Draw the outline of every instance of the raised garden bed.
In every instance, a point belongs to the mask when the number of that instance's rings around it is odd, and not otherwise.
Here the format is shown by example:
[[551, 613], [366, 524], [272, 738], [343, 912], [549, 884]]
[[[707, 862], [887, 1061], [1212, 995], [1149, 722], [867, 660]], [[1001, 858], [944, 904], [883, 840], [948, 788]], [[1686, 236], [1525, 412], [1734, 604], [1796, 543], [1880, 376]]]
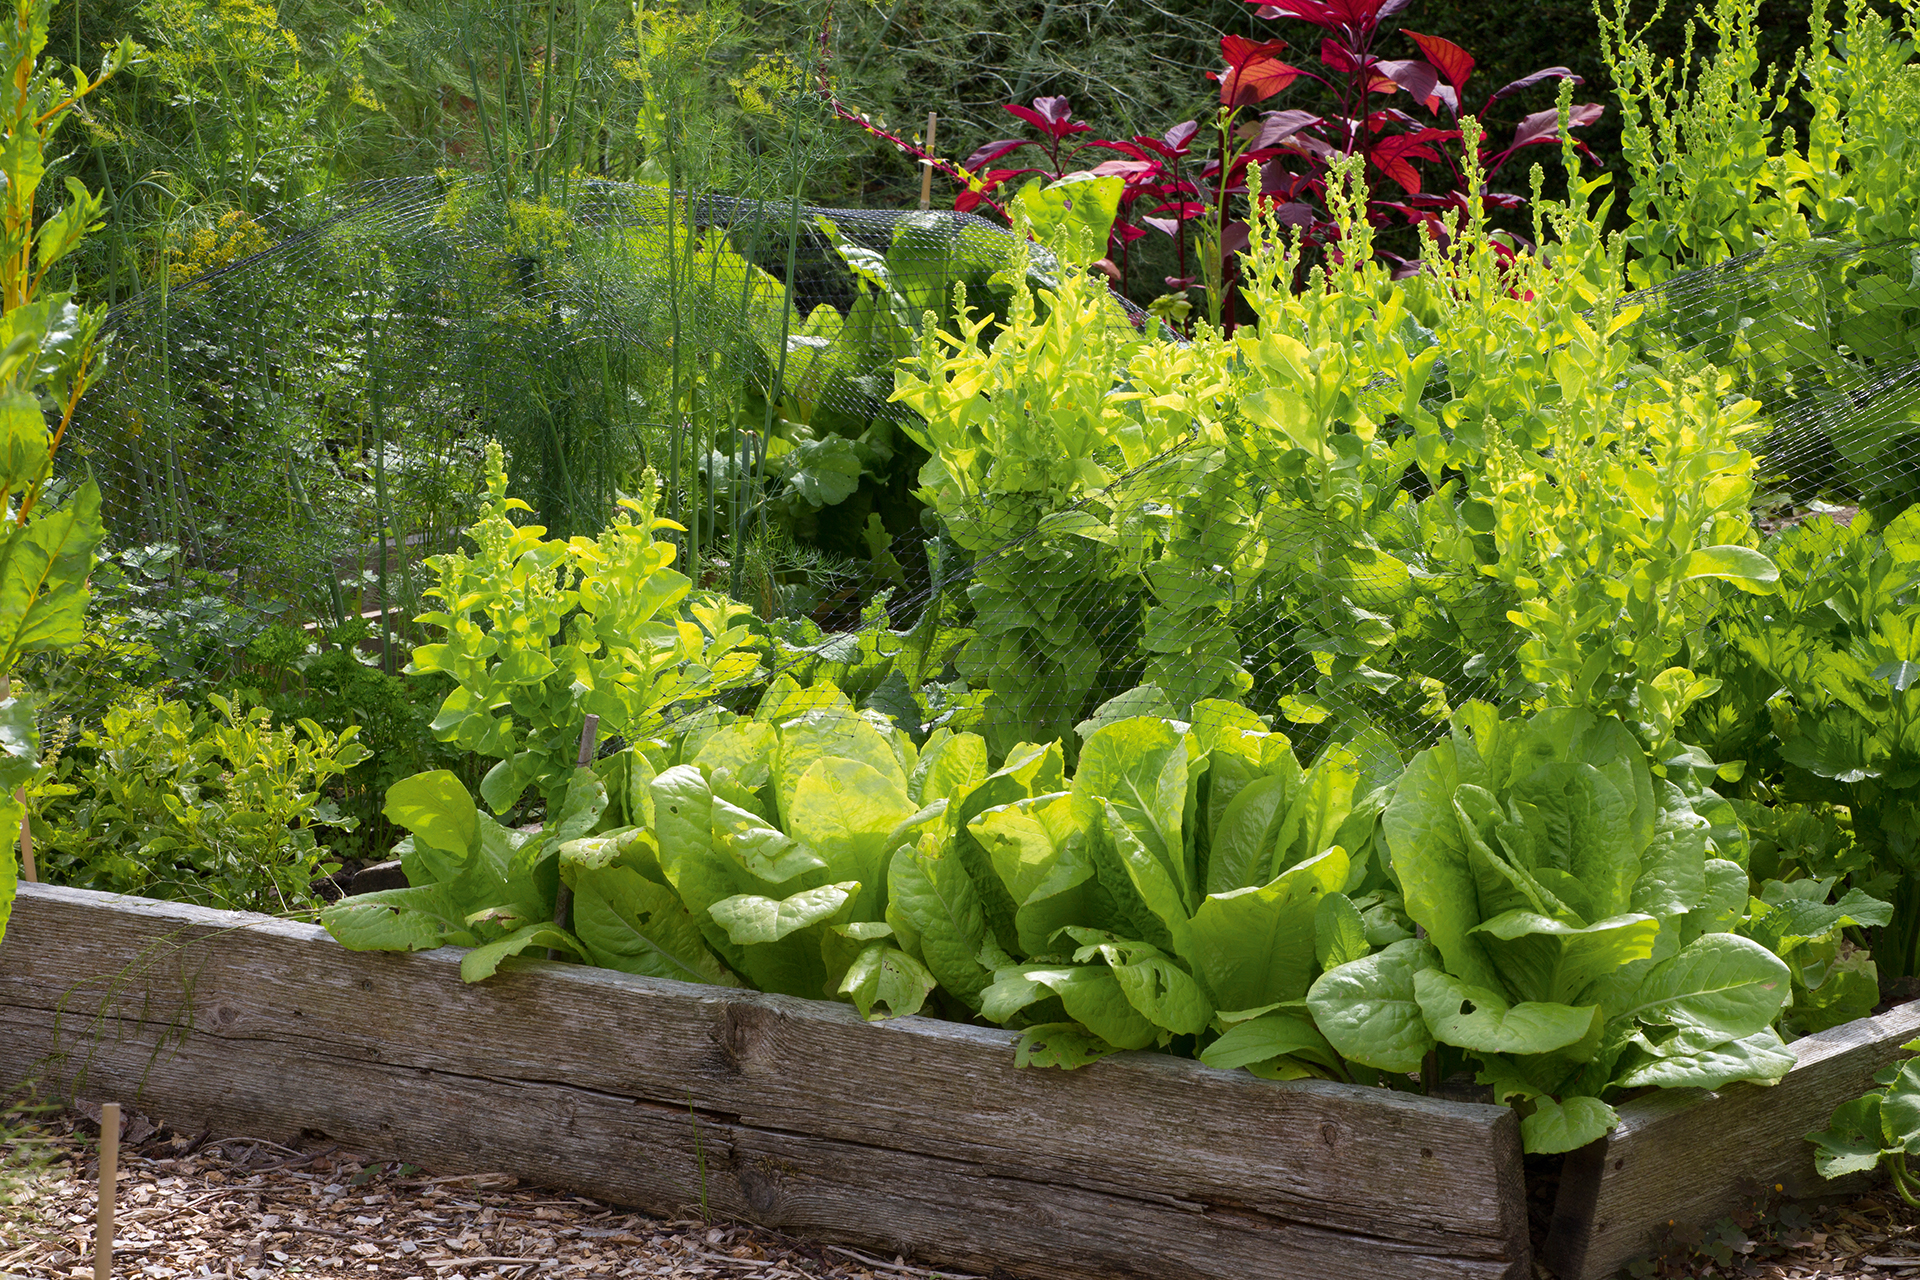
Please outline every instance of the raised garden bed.
[[1901, 1055], [1901, 1046], [1920, 1035], [1920, 1000], [1794, 1042], [1797, 1066], [1771, 1089], [1739, 1082], [1714, 1092], [1691, 1089], [1658, 1091], [1618, 1106], [1621, 1124], [1605, 1138], [1569, 1155], [1563, 1174], [1552, 1228], [1541, 1253], [1560, 1280], [1603, 1280], [1652, 1247], [1657, 1232], [1668, 1223], [1709, 1224], [1752, 1199], [1752, 1187], [1779, 1188], [1788, 1199], [1832, 1194], [1865, 1179], [1829, 1182], [1817, 1174], [1805, 1134], [1826, 1128], [1834, 1107], [1865, 1092], [1876, 1072]]
[[[865, 1024], [849, 1007], [541, 962], [474, 987], [459, 981], [459, 952], [348, 953], [316, 926], [64, 888], [24, 884], [0, 956], [0, 1083], [31, 1076], [76, 1096], [128, 1100], [172, 1123], [288, 1140], [304, 1133], [455, 1172], [498, 1170], [660, 1213], [694, 1208], [796, 1233], [910, 1254], [971, 1271], [1066, 1280], [1093, 1277], [1532, 1277], [1517, 1123], [1510, 1110], [1317, 1081], [1280, 1084], [1154, 1054], [1122, 1054], [1075, 1073], [1015, 1069], [1011, 1033], [919, 1018]], [[1626, 1123], [1608, 1140], [1570, 1158], [1550, 1250], [1569, 1280], [1607, 1275], [1675, 1214], [1716, 1216], [1747, 1176], [1816, 1189], [1802, 1138], [1920, 1029], [1920, 1005], [1801, 1041], [1802, 1065], [1776, 1088], [1668, 1095], [1622, 1107]]]

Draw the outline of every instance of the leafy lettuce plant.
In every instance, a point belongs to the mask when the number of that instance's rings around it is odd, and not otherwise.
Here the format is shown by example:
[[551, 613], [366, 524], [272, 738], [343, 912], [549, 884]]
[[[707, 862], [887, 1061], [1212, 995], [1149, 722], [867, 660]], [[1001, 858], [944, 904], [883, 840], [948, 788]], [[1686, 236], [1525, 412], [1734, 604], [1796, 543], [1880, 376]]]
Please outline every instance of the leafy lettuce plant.
[[542, 525], [515, 525], [508, 512], [529, 508], [508, 496], [501, 448], [493, 443], [487, 453], [488, 498], [471, 532], [475, 554], [449, 553], [427, 561], [438, 582], [427, 591], [445, 606], [417, 619], [444, 632], [445, 640], [415, 648], [408, 673], [442, 672], [455, 683], [431, 724], [440, 740], [498, 761], [481, 780], [481, 797], [498, 814], [511, 808], [531, 784], [555, 812], [562, 801], [585, 715], [599, 715], [602, 735], [644, 740], [661, 728], [671, 707], [747, 684], [760, 669], [755, 639], [742, 620], [750, 611], [721, 597], [692, 591], [690, 580], [673, 569], [675, 546], [651, 535], [673, 523], [654, 519], [650, 500], [621, 499], [622, 512], [596, 539], [544, 540]]
[[1359, 910], [1346, 894], [1370, 883], [1372, 834], [1384, 792], [1353, 750], [1336, 749], [1302, 770], [1287, 740], [1232, 703], [1201, 702], [1190, 722], [1114, 708], [1087, 725], [1077, 768], [1067, 781], [1059, 745], [1022, 747], [959, 804], [967, 819], [945, 840], [929, 837], [895, 859], [896, 881], [936, 877], [972, 887], [981, 925], [958, 935], [920, 901], [900, 905], [922, 940], [941, 935], [949, 961], [962, 965], [980, 1015], [1024, 1030], [1017, 1052], [1022, 1064], [1075, 1067], [1115, 1051], [1178, 1043], [1214, 1066], [1249, 1067], [1274, 1078], [1343, 1077], [1344, 1065], [1313, 1025], [1302, 1001], [1321, 964], [1367, 948]]
[[1387, 851], [1408, 915], [1424, 934], [1327, 970], [1307, 998], [1320, 1032], [1347, 1059], [1388, 1072], [1414, 1072], [1434, 1053], [1440, 1068], [1467, 1061], [1501, 1101], [1519, 1099], [1529, 1108], [1521, 1127], [1528, 1152], [1570, 1151], [1603, 1134], [1618, 1121], [1607, 1096], [1641, 1086], [1714, 1088], [1734, 1080], [1776, 1081], [1794, 1064], [1773, 1025], [1792, 989], [1787, 965], [1758, 942], [1733, 931], [1747, 916], [1746, 869], [1726, 857], [1702, 804], [1650, 771], [1645, 752], [1624, 724], [1577, 709], [1548, 710], [1524, 721], [1503, 721], [1487, 706], [1460, 711], [1451, 736], [1411, 761], [1381, 819]]

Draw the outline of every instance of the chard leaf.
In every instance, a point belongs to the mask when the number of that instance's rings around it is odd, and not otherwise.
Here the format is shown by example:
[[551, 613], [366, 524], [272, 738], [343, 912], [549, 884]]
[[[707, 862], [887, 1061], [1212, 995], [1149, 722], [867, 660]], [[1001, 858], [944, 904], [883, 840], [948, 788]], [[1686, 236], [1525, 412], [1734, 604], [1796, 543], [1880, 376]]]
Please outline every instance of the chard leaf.
[[757, 792], [770, 781], [772, 764], [778, 754], [780, 738], [773, 725], [755, 720], [744, 720], [721, 726], [702, 743], [691, 762], [709, 777], [723, 767], [744, 787]]
[[946, 799], [956, 806], [989, 776], [988, 755], [985, 739], [974, 732], [950, 735], [937, 744], [929, 743], [908, 780], [908, 795], [915, 804], [925, 805], [937, 799]]
[[1603, 1136], [1619, 1123], [1619, 1118], [1614, 1109], [1597, 1098], [1585, 1096], [1572, 1096], [1559, 1101], [1544, 1097], [1536, 1100], [1534, 1112], [1522, 1120], [1523, 1150], [1529, 1154], [1552, 1154], [1575, 1150]]
[[1366, 938], [1364, 921], [1350, 898], [1343, 892], [1328, 893], [1315, 912], [1315, 956], [1319, 967], [1324, 971], [1363, 958], [1370, 953], [1371, 947]]
[[1177, 1035], [1197, 1035], [1208, 1027], [1214, 1007], [1190, 975], [1157, 949], [1143, 944], [1105, 944], [1100, 948], [1130, 1005], [1157, 1027]]
[[981, 1015], [991, 1021], [1003, 1024], [1025, 1008], [1048, 998], [1052, 993], [1048, 978], [1058, 976], [1064, 980], [1073, 967], [1041, 964], [1005, 966], [995, 971], [994, 981], [982, 991]]
[[1796, 1057], [1770, 1026], [1752, 1036], [1703, 1048], [1685, 1048], [1679, 1053], [1652, 1057], [1616, 1077], [1615, 1083], [1624, 1088], [1650, 1086], [1667, 1088], [1690, 1087], [1714, 1090], [1734, 1081], [1748, 1081], [1769, 1085], [1778, 1082], [1796, 1064]]
[[941, 986], [971, 1008], [979, 1009], [981, 994], [994, 978], [977, 957], [987, 936], [983, 909], [970, 877], [956, 859], [942, 851], [937, 837], [927, 836], [915, 846], [902, 847], [893, 856], [890, 866], [888, 918], [906, 951], [918, 955]]
[[1361, 763], [1352, 751], [1342, 747], [1328, 751], [1306, 773], [1293, 792], [1287, 814], [1280, 825], [1281, 841], [1273, 849], [1272, 862], [1263, 879], [1269, 878], [1335, 844], [1343, 823], [1353, 808], [1353, 799], [1361, 774]]
[[1131, 1004], [1114, 970], [1104, 964], [1058, 966], [1024, 965], [998, 971], [995, 983], [984, 992], [982, 1013], [992, 1021], [1002, 1022], [1050, 994], [1058, 996], [1068, 1015], [1095, 1036], [1118, 1049], [1142, 1049], [1159, 1038], [1160, 1030]]
[[357, 951], [381, 950], [398, 951], [430, 950], [444, 945], [476, 946], [480, 942], [464, 925], [465, 910], [451, 887], [444, 882], [351, 896], [329, 905], [321, 911], [320, 922], [344, 948]]
[[1130, 888], [1165, 933], [1174, 952], [1183, 955], [1191, 954], [1193, 949], [1191, 926], [1181, 891], [1163, 860], [1148, 846], [1127, 818], [1109, 801], [1102, 799], [1100, 803], [1104, 813], [1106, 846], [1115, 856]]
[[865, 1020], [876, 1020], [875, 1010], [885, 1008], [884, 1017], [907, 1016], [919, 1012], [937, 983], [933, 974], [915, 958], [890, 943], [874, 942], [863, 949], [848, 970], [839, 988], [839, 994], [849, 996]]
[[[1182, 919], [1192, 882], [1186, 862], [1182, 825], [1188, 790], [1188, 758], [1184, 733], [1162, 718], [1136, 717], [1104, 725], [1087, 738], [1070, 790], [1076, 795], [1117, 810], [1127, 821], [1110, 825], [1128, 828], [1133, 841], [1160, 864], [1181, 906]], [[1151, 896], [1148, 904], [1161, 912]]]
[[952, 813], [957, 832], [952, 850], [973, 883], [998, 950], [1018, 946], [1014, 902], [970, 828], [971, 821], [986, 810], [1032, 796], [1065, 790], [1064, 757], [1057, 742], [1044, 748], [1030, 744], [1018, 744], [1008, 752], [1004, 766], [970, 791]]
[[1315, 922], [1323, 900], [1339, 893], [1347, 878], [1348, 862], [1345, 852], [1336, 846], [1282, 874], [1264, 886], [1208, 895], [1192, 920], [1189, 948], [1181, 953], [1221, 1006], [1238, 1010], [1295, 999], [1304, 996], [1315, 969]]
[[1483, 1053], [1512, 1054], [1544, 1054], [1573, 1046], [1591, 1037], [1596, 1041], [1602, 1016], [1599, 1006], [1576, 1007], [1563, 1004], [1534, 1001], [1511, 1004], [1498, 992], [1469, 985], [1436, 969], [1415, 973], [1416, 1001], [1436, 1041]]
[[[1499, 980], [1478, 939], [1470, 931], [1482, 919], [1477, 886], [1454, 805], [1454, 794], [1461, 781], [1457, 744], [1448, 739], [1415, 756], [1398, 783], [1382, 819], [1394, 872], [1401, 885], [1407, 914], [1425, 930], [1448, 970], [1480, 986], [1496, 986]], [[1351, 1059], [1339, 1038], [1329, 1031], [1329, 1038]]]
[[1054, 933], [1066, 925], [1084, 924], [1094, 918], [1092, 883], [1094, 871], [1081, 809], [1066, 792], [1022, 800], [984, 811], [969, 824], [969, 831], [985, 852], [1015, 905], [1014, 919], [1019, 945], [1027, 955], [1048, 952]]
[[807, 847], [752, 813], [716, 796], [711, 805], [712, 836], [715, 845], [755, 878], [777, 886], [806, 873], [827, 870], [828, 864]]
[[1070, 1070], [1088, 1065], [1117, 1051], [1117, 1047], [1076, 1023], [1066, 1022], [1039, 1025], [1026, 1029], [1016, 1046], [1015, 1067], [1051, 1067]]
[[588, 960], [596, 966], [633, 974], [707, 984], [738, 985], [705, 943], [697, 922], [675, 892], [626, 867], [616, 866], [575, 872], [571, 923]]
[[715, 902], [709, 909], [711, 915], [726, 931], [730, 941], [739, 946], [777, 942], [799, 931], [838, 917], [862, 886], [857, 882], [846, 882], [803, 891], [783, 900], [748, 894], [737, 895]]
[[1550, 865], [1571, 875], [1586, 891], [1590, 904], [1589, 918], [1608, 918], [1629, 912], [1640, 865], [1632, 830], [1633, 811], [1629, 800], [1591, 764], [1554, 762], [1540, 767], [1516, 785], [1509, 794], [1509, 807], [1536, 838]]
[[1688, 912], [1682, 922], [1681, 943], [1685, 945], [1706, 934], [1732, 932], [1745, 916], [1749, 900], [1751, 882], [1746, 870], [1736, 863], [1722, 859], [1707, 859], [1704, 868], [1704, 890], [1700, 899]]
[[493, 976], [506, 958], [519, 955], [531, 947], [566, 949], [580, 959], [587, 958], [583, 947], [574, 936], [551, 921], [525, 925], [504, 937], [469, 951], [461, 963], [461, 975], [464, 982], [475, 983]]
[[858, 897], [853, 910], [854, 919], [878, 919], [884, 912], [886, 862], [900, 842], [896, 829], [917, 813], [895, 768], [891, 775], [853, 758], [827, 757], [816, 759], [795, 782], [787, 808], [786, 833], [826, 863], [826, 874], [841, 882], [858, 882]]
[[1654, 836], [1641, 857], [1641, 871], [1631, 893], [1631, 910], [1658, 917], [1672, 917], [1693, 909], [1706, 894], [1706, 864], [1712, 824], [1696, 814], [1690, 801], [1671, 783], [1661, 778], [1655, 789], [1660, 804]]
[[832, 761], [860, 763], [875, 771], [900, 797], [900, 804], [910, 813], [914, 807], [905, 798], [906, 776], [892, 745], [867, 718], [850, 709], [833, 708], [810, 710], [780, 725], [778, 759], [773, 778], [781, 825], [790, 834], [797, 835], [794, 819], [795, 796], [802, 779], [817, 765]]
[[1658, 921], [1646, 915], [1623, 915], [1580, 928], [1532, 913], [1513, 910], [1475, 927], [1511, 989], [1528, 1000], [1573, 1004], [1594, 980], [1634, 961], [1650, 957], [1660, 928]]
[[[1121, 1049], [1142, 1049], [1159, 1039], [1159, 1028], [1133, 1005], [1115, 970], [1103, 965], [1075, 967], [1049, 979], [1046, 984], [1059, 997], [1069, 1016], [1084, 1026], [1094, 1035]], [[1203, 1015], [1200, 1021], [1203, 1027], [1206, 1019]]]
[[1250, 778], [1229, 801], [1212, 829], [1206, 884], [1208, 894], [1218, 894], [1263, 883], [1274, 856], [1275, 836], [1293, 800], [1294, 780], [1283, 774]]
[[415, 851], [424, 855], [434, 852], [442, 855], [429, 861], [437, 879], [452, 880], [478, 843], [478, 811], [471, 795], [455, 774], [445, 769], [413, 775], [394, 783], [387, 791], [383, 811], [385, 818], [413, 833]]
[[1410, 939], [1392, 944], [1382, 951], [1323, 973], [1310, 990], [1306, 1001], [1317, 1026], [1343, 1058], [1394, 1073], [1415, 1071], [1435, 1042], [1416, 1000], [1415, 973], [1437, 968], [1441, 957], [1427, 940]]
[[654, 809], [661, 870], [693, 918], [710, 947], [736, 971], [742, 968], [742, 954], [711, 914], [712, 905], [733, 895], [750, 892], [762, 884], [735, 861], [714, 848], [712, 836], [712, 795], [697, 766], [679, 765], [660, 772], [649, 785]]
[[1677, 954], [1652, 966], [1618, 1011], [1609, 1010], [1613, 1017], [1657, 1018], [1725, 1040], [1742, 1039], [1767, 1027], [1779, 1012], [1790, 990], [1790, 973], [1785, 963], [1756, 942], [1732, 934], [1716, 933], [1701, 936]]
[[1202, 1064], [1221, 1069], [1234, 1069], [1304, 1051], [1331, 1055], [1332, 1047], [1313, 1025], [1311, 1019], [1296, 1012], [1270, 1012], [1252, 1020], [1236, 1023], [1199, 1054]]

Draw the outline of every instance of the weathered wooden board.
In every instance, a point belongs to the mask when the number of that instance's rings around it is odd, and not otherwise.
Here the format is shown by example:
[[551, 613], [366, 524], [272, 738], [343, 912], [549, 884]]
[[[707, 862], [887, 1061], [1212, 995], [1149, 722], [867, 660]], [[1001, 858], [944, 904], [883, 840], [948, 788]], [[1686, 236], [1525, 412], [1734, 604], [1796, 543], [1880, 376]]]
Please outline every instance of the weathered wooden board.
[[89, 1098], [117, 1097], [171, 1123], [282, 1138], [313, 1131], [371, 1154], [406, 1158], [451, 1172], [498, 1170], [660, 1212], [705, 1202], [715, 1213], [799, 1233], [896, 1250], [974, 1271], [1041, 1278], [1505, 1278], [1531, 1275], [1516, 1121], [1508, 1110], [1323, 1082], [1277, 1084], [1155, 1054], [1123, 1054], [1074, 1073], [1014, 1069], [1009, 1033], [915, 1017], [868, 1025], [846, 1006], [539, 963], [468, 987], [453, 949], [410, 955], [347, 953], [314, 926], [68, 889], [24, 885], [0, 957], [0, 1083], [32, 1073]]
[[1671, 1221], [1699, 1226], [1712, 1223], [1751, 1199], [1751, 1188], [1780, 1186], [1788, 1197], [1812, 1197], [1842, 1189], [1817, 1175], [1805, 1134], [1825, 1129], [1836, 1105], [1867, 1090], [1874, 1074], [1900, 1055], [1900, 1046], [1920, 1035], [1920, 1001], [1795, 1041], [1796, 1067], [1771, 1089], [1738, 1083], [1718, 1091], [1662, 1090], [1619, 1106], [1621, 1123], [1610, 1135], [1568, 1156], [1543, 1259], [1561, 1280], [1602, 1280], [1653, 1248], [1660, 1229]]

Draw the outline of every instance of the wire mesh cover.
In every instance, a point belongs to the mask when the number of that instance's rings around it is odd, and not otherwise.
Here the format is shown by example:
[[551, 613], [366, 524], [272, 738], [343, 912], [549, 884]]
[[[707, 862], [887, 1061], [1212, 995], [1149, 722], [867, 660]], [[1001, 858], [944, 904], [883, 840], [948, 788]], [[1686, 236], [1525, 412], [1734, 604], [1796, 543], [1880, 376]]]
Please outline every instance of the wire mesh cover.
[[[1365, 729], [1383, 754], [1429, 741], [1463, 699], [1498, 696], [1513, 683], [1519, 638], [1505, 587], [1479, 574], [1448, 573], [1343, 534], [1321, 515], [1249, 494], [1215, 450], [1186, 446], [1132, 470], [1081, 503], [1110, 528], [1136, 527], [1194, 554], [1118, 576], [1102, 567], [1116, 551], [1059, 520], [1006, 537], [984, 518], [969, 529], [890, 529], [917, 574], [896, 573], [890, 595], [833, 610], [743, 588], [740, 547], [776, 503], [802, 535], [846, 504], [876, 506], [876, 474], [917, 470], [906, 409], [891, 401], [894, 360], [911, 352], [925, 310], [950, 319], [956, 282], [972, 306], [1005, 312], [1017, 247], [1008, 231], [968, 215], [803, 209], [789, 238], [790, 209], [590, 181], [537, 199], [501, 199], [482, 181], [374, 183], [291, 211], [252, 234], [271, 247], [116, 309], [107, 373], [75, 417], [68, 460], [98, 479], [127, 610], [170, 668], [207, 670], [268, 621], [323, 627], [362, 618], [383, 634], [421, 610], [425, 555], [454, 546], [475, 509], [484, 441], [502, 440], [515, 486], [553, 533], [591, 532], [648, 465], [680, 496], [694, 579], [786, 617], [769, 642], [771, 666], [803, 683], [829, 677], [860, 706], [923, 732], [942, 723], [981, 729], [994, 749], [1072, 735], [1090, 717], [1152, 710], [1184, 716], [1203, 698], [1233, 698], [1308, 735]], [[1920, 314], [1920, 258], [1906, 245], [1785, 247], [1691, 273], [1632, 299], [1643, 331], [1732, 370], [1769, 419], [1764, 459], [1799, 496], [1838, 495], [1897, 510], [1920, 492], [1911, 331]], [[1148, 325], [1138, 308], [1115, 306], [1115, 324]], [[1391, 641], [1391, 670], [1371, 665]]]

